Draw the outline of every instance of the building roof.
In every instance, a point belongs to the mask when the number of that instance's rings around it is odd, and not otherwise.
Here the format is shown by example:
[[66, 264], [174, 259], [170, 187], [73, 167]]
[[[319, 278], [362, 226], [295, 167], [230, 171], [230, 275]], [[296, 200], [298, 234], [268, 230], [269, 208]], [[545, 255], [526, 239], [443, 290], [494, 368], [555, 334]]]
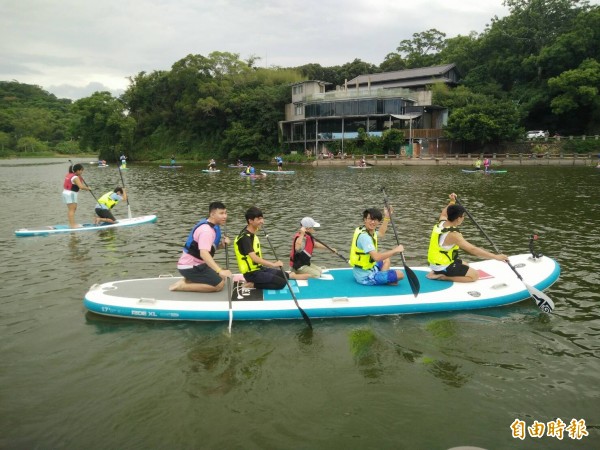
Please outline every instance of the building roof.
[[370, 74], [361, 75], [347, 82], [348, 86], [368, 84], [369, 82], [372, 84], [391, 83], [396, 82], [398, 86], [406, 86], [411, 85], [414, 81], [426, 79], [437, 79], [441, 81], [450, 80], [444, 75], [457, 66], [453, 63], [444, 65], [410, 69], [398, 71]]

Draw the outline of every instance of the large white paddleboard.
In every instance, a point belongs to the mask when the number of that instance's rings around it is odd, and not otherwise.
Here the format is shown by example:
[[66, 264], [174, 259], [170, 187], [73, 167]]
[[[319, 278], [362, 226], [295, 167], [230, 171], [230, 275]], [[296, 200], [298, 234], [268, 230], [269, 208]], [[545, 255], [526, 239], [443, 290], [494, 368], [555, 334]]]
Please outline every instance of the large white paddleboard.
[[94, 231], [113, 228], [138, 225], [155, 222], [157, 219], [157, 215], [147, 215], [129, 219], [129, 218], [119, 220], [113, 224], [108, 224], [106, 223], [98, 225], [91, 223], [82, 224], [81, 227], [75, 228], [70, 228], [69, 225], [59, 225], [36, 228], [24, 228], [16, 230], [15, 233], [17, 237], [39, 236], [62, 233], [88, 231]]
[[[457, 283], [428, 279], [429, 268], [413, 267], [421, 286], [420, 294], [414, 298], [406, 277], [397, 286], [362, 286], [354, 281], [351, 268], [330, 269], [320, 279], [298, 280], [289, 280], [300, 306], [310, 318], [331, 318], [405, 314], [478, 309], [507, 305], [529, 299], [534, 308], [535, 303], [524, 283], [539, 290], [547, 288], [557, 280], [560, 274], [560, 268], [556, 261], [545, 256], [534, 258], [528, 253], [510, 257], [511, 262], [523, 278], [524, 282], [519, 279], [506, 263], [495, 260], [488, 260], [470, 264], [480, 273], [480, 279], [473, 283]], [[85, 296], [84, 305], [88, 310], [101, 315], [130, 318], [172, 320], [227, 321], [229, 317], [229, 296], [226, 290], [215, 293], [170, 292], [168, 287], [182, 277], [165, 276], [154, 278], [114, 281], [92, 286]], [[231, 293], [233, 320], [303, 319], [287, 287], [281, 290], [243, 289], [243, 280], [239, 274], [232, 284], [234, 288]]]

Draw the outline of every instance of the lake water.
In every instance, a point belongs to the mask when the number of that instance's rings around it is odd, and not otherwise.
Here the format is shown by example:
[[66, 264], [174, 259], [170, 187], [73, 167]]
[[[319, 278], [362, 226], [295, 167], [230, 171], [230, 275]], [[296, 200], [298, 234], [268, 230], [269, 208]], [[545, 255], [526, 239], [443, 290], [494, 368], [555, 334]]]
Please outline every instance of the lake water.
[[[598, 239], [600, 170], [588, 167], [510, 167], [508, 173], [488, 176], [461, 173], [458, 167], [378, 167], [360, 171], [339, 167], [325, 168], [297, 167], [297, 173], [253, 181], [241, 178], [233, 168], [217, 174], [201, 174], [199, 166], [165, 171], [154, 165], [129, 164], [124, 176], [133, 215], [158, 214], [158, 223], [137, 227], [43, 237], [15, 238], [15, 228], [66, 223], [66, 209], [61, 200], [62, 181], [68, 166], [65, 160], [0, 160], [0, 186], [2, 190], [0, 330], [0, 448], [13, 449], [214, 449], [445, 449], [464, 444], [491, 449], [600, 448], [600, 312], [600, 243]], [[175, 265], [190, 228], [206, 212], [209, 201], [221, 200], [228, 206], [230, 235], [244, 227], [243, 212], [253, 204], [265, 212], [265, 225], [281, 260], [288, 256], [291, 237], [302, 217], [309, 215], [322, 224], [317, 237], [348, 255], [350, 237], [365, 207], [383, 206], [382, 185], [395, 209], [394, 220], [410, 266], [425, 266], [430, 230], [450, 192], [456, 192], [478, 222], [505, 254], [526, 253], [530, 234], [540, 234], [539, 250], [561, 263], [562, 277], [547, 292], [557, 306], [553, 315], [541, 314], [531, 299], [509, 307], [477, 311], [343, 320], [314, 320], [311, 334], [303, 321], [234, 322], [232, 335], [227, 334], [227, 323], [167, 323], [104, 318], [84, 311], [82, 297], [94, 283], [177, 273]], [[562, 440], [552, 436], [515, 438], [510, 426], [517, 418], [530, 427], [536, 421], [546, 423], [559, 419], [566, 423], [585, 421], [587, 435], [579, 441], [565, 434]], [[83, 175], [97, 197], [121, 184], [117, 167], [99, 168], [87, 164]], [[80, 222], [93, 218], [94, 199], [83, 191], [76, 216]], [[468, 219], [462, 229], [469, 242], [492, 249]], [[314, 261], [333, 268], [342, 261], [322, 251]], [[117, 205], [115, 216], [127, 217], [127, 206]], [[389, 249], [394, 241], [391, 233], [380, 246]], [[265, 257], [273, 257], [265, 244]]]

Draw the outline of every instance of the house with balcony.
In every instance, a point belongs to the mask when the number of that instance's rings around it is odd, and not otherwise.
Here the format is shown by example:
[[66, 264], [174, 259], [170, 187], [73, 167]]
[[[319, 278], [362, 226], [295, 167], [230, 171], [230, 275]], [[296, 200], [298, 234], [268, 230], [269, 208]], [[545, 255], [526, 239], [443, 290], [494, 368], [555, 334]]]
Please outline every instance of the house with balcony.
[[315, 155], [328, 151], [328, 144], [333, 141], [339, 141], [342, 151], [347, 140], [356, 139], [360, 127], [372, 136], [381, 136], [386, 129], [395, 128], [404, 130], [407, 147], [411, 153], [414, 145], [415, 155], [439, 152], [444, 152], [448, 143], [443, 137], [442, 127], [447, 123], [448, 110], [432, 104], [432, 93], [428, 87], [435, 83], [444, 83], [450, 87], [458, 85], [459, 75], [454, 64], [381, 73], [361, 75], [338, 86], [320, 80], [307, 80], [292, 85], [292, 101], [285, 106], [285, 118], [279, 125], [282, 146], [292, 151], [310, 152]]

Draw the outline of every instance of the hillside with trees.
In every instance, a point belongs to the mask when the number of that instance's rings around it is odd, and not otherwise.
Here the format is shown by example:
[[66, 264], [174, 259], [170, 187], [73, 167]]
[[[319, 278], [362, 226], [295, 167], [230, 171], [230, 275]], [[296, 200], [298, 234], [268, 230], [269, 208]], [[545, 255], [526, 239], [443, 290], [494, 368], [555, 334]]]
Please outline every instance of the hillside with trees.
[[414, 34], [411, 39], [402, 40], [378, 67], [358, 59], [340, 66], [324, 67], [316, 63], [292, 68], [271, 67], [267, 69], [256, 67], [257, 58], [241, 59], [238, 54], [223, 52], [187, 56], [173, 64], [170, 70], [138, 73], [130, 77], [130, 85], [122, 96], [116, 98], [107, 92], [98, 92], [74, 102], [58, 98], [39, 87], [11, 81], [0, 81], [0, 155], [35, 153], [48, 151], [71, 154], [81, 151], [95, 152], [103, 159], [113, 159], [124, 150], [134, 160], [164, 159], [175, 153], [179, 159], [235, 158], [266, 159], [279, 151], [278, 122], [284, 118], [284, 105], [290, 101], [290, 84], [307, 79], [316, 79], [339, 85], [359, 75], [451, 63], [455, 63], [462, 76], [461, 85], [453, 91], [434, 85], [434, 103], [449, 108], [450, 114], [445, 134], [452, 140], [486, 146], [521, 139], [525, 129], [542, 129], [563, 135], [597, 135], [600, 130], [600, 7], [590, 5], [587, 0], [504, 0], [511, 13], [503, 18], [494, 17], [482, 32], [449, 38], [441, 31], [433, 29]]

